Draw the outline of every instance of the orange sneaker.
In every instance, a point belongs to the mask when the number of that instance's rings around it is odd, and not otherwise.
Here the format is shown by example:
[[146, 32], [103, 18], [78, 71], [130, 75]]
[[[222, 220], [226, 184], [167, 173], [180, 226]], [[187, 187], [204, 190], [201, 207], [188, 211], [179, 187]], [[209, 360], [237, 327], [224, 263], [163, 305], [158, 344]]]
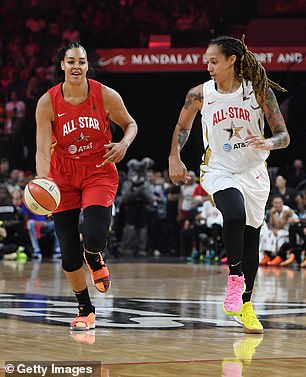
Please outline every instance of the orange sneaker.
[[[77, 331], [84, 331], [95, 328], [95, 307], [94, 309], [93, 305], [91, 309], [86, 308], [84, 305], [79, 305], [78, 308], [79, 312], [75, 319], [70, 323], [70, 330]], [[89, 310], [93, 310], [92, 311], [88, 313]]]
[[279, 255], [278, 255], [274, 257], [271, 261], [267, 262], [267, 266], [279, 266], [283, 260]]
[[102, 253], [98, 253], [96, 261], [95, 260], [96, 267], [92, 267], [89, 263], [86, 257], [86, 252], [84, 252], [84, 259], [88, 267], [89, 271], [90, 272], [92, 281], [94, 285], [98, 291], [104, 293], [109, 289], [111, 285], [111, 281], [110, 274], [108, 268], [105, 263], [101, 254]]
[[267, 264], [271, 259], [268, 255], [264, 255], [264, 257], [260, 260], [259, 265], [262, 266], [267, 265]]

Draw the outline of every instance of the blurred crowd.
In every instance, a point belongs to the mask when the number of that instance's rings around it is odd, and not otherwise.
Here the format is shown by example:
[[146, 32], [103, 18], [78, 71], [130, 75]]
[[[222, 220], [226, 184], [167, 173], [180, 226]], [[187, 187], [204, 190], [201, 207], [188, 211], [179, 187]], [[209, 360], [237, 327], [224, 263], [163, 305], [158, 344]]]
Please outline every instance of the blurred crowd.
[[[218, 0], [213, 3], [199, 0], [191, 0], [187, 2], [182, 0], [94, 0], [87, 2], [80, 0], [68, 1], [50, 0], [41, 1], [33, 0], [3, 0], [0, 5], [0, 144], [1, 156], [8, 158], [12, 167], [22, 169], [33, 168], [35, 145], [35, 109], [38, 98], [49, 88], [52, 83], [54, 68], [54, 59], [59, 48], [71, 40], [81, 41], [86, 48], [91, 62], [96, 61], [95, 52], [96, 48], [137, 47], [147, 47], [151, 34], [170, 34], [173, 46], [205, 46], [209, 38], [214, 35], [216, 28], [219, 33], [225, 32], [235, 23], [234, 10], [243, 1], [237, 0], [229, 6], [225, 1]], [[240, 13], [240, 22], [248, 19], [247, 12], [244, 17]], [[245, 5], [242, 9], [249, 9]]]
[[[187, 184], [175, 185], [170, 182], [167, 169], [162, 172], [153, 170], [154, 161], [147, 157], [140, 160], [132, 159], [127, 162], [127, 171], [120, 171], [120, 183], [113, 210], [113, 219], [106, 254], [110, 258], [170, 257], [175, 256], [186, 262], [199, 263], [227, 263], [221, 237], [223, 221], [221, 213], [216, 208], [211, 199], [198, 182], [195, 172], [189, 171], [192, 180]], [[295, 160], [287, 176], [280, 175], [278, 170], [270, 171], [272, 184], [270, 198], [267, 204], [265, 222], [261, 232], [260, 249], [261, 256], [260, 265], [273, 266], [296, 264], [306, 267], [304, 259], [306, 230], [306, 173], [301, 160]], [[0, 256], [7, 258], [18, 258], [16, 251], [21, 250], [29, 257], [39, 259], [43, 257], [61, 258], [57, 238], [54, 232], [52, 217], [32, 215], [22, 203], [22, 194], [25, 186], [34, 175], [30, 172], [10, 168], [8, 160], [2, 157], [0, 164]], [[80, 239], [82, 239], [82, 216], [80, 216]]]

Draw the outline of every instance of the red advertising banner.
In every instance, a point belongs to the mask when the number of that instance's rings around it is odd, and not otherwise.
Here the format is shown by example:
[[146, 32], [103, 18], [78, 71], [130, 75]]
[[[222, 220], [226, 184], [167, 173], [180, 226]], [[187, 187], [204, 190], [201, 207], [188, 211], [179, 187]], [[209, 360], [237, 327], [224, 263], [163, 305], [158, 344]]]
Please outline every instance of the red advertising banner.
[[[97, 65], [103, 70], [109, 72], [164, 72], [187, 71], [201, 71], [206, 70], [205, 55], [205, 49], [196, 47], [198, 48], [180, 48], [158, 49], [143, 48], [141, 49], [97, 49], [96, 51], [98, 60]], [[256, 57], [268, 71], [306, 71], [306, 47], [249, 47]]]
[[301, 17], [306, 14], [306, 4], [305, 0], [268, 0], [270, 1], [265, 0], [261, 0], [259, 10], [260, 8], [260, 14], [264, 16], [271, 16], [273, 17], [283, 15], [286, 17], [289, 15], [297, 15]]

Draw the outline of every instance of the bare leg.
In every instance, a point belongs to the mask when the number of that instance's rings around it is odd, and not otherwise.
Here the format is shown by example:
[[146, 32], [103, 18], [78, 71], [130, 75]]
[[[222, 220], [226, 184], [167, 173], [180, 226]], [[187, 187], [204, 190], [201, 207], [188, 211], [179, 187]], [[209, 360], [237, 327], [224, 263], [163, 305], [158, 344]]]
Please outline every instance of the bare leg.
[[74, 292], [80, 292], [87, 288], [86, 279], [86, 275], [85, 271], [83, 267], [81, 267], [81, 268], [77, 270], [72, 272], [64, 271], [65, 275], [69, 281], [72, 288]]

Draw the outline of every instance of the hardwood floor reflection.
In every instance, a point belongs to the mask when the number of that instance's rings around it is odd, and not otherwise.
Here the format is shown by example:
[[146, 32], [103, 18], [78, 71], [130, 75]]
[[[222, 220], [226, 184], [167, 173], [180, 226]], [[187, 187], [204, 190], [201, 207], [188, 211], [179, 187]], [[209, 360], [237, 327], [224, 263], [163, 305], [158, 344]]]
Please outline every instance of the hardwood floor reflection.
[[[88, 275], [88, 282], [97, 312], [96, 329], [86, 332], [70, 332], [68, 324], [76, 312], [76, 304], [59, 262], [28, 262], [20, 265], [15, 262], [0, 261], [0, 319], [2, 347], [1, 357], [2, 375], [6, 361], [21, 360], [31, 362], [60, 363], [81, 361], [87, 365], [94, 366], [92, 375], [105, 377], [150, 376], [162, 377], [183, 376], [215, 376], [230, 377], [253, 376], [304, 376], [306, 366], [306, 348], [304, 342], [306, 331], [306, 269], [260, 268], [253, 297], [254, 308], [265, 326], [264, 336], [243, 334], [239, 324], [225, 316], [221, 309], [226, 287], [227, 266], [196, 265], [177, 263], [110, 263], [113, 283], [111, 291], [103, 296], [93, 288]], [[95, 365], [101, 362], [103, 367]]]

